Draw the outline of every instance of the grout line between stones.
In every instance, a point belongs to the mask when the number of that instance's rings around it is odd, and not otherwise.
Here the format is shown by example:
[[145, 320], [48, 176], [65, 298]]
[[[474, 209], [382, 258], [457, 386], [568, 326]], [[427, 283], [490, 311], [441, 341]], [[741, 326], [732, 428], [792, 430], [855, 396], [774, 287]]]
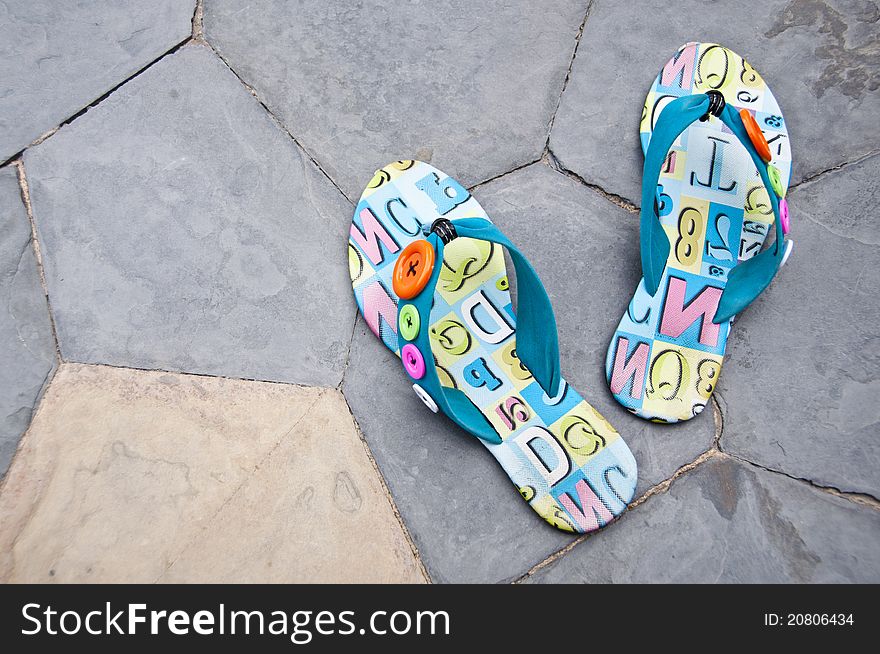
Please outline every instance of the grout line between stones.
[[[139, 69], [84, 107], [36, 139], [27, 146], [0, 163], [0, 168], [16, 163], [27, 149], [40, 144], [58, 132], [60, 128], [73, 122], [82, 115], [102, 102], [118, 89], [143, 73], [161, 60], [190, 44], [206, 46], [215, 54], [257, 100], [274, 121], [297, 145], [331, 183], [352, 205], [356, 204], [332, 178], [314, 156], [287, 128], [259, 96], [254, 88], [246, 82], [222, 55], [207, 40], [204, 33], [204, 0], [196, 0], [193, 16], [191, 35]], [[595, 191], [611, 202], [631, 212], [638, 212], [638, 208], [631, 200], [610, 192], [598, 185], [588, 181], [563, 165], [549, 147], [550, 136], [561, 101], [568, 84], [583, 34], [594, 4], [591, 0], [578, 30], [572, 55], [562, 87], [548, 125], [546, 142], [542, 157], [518, 166], [473, 185], [470, 190], [475, 189], [540, 161], [545, 161], [553, 169]], [[827, 175], [880, 154], [880, 150], [873, 150], [854, 159], [817, 172], [791, 186], [791, 190], [807, 184]]]
[[[711, 458], [725, 456], [772, 474], [778, 474], [792, 480], [809, 486], [814, 489], [880, 512], [880, 500], [867, 493], [846, 492], [834, 487], [822, 485], [808, 479], [799, 477], [756, 463], [738, 455], [721, 450], [720, 441], [723, 431], [723, 413], [720, 405], [713, 395], [712, 401], [716, 432], [712, 447], [691, 462], [679, 468], [673, 475], [650, 488], [627, 507], [625, 513], [632, 511], [655, 495], [666, 492], [677, 479]], [[592, 532], [579, 537], [547, 557], [518, 578], [512, 583], [520, 583], [541, 569], [548, 566], [565, 555], [597, 532]]]
[[593, 0], [590, 0], [585, 11], [584, 17], [580, 24], [578, 31], [575, 38], [575, 43], [572, 54], [561, 89], [557, 98], [557, 101], [547, 126], [547, 134], [545, 142], [545, 154], [549, 149], [550, 137], [557, 113], [561, 105], [562, 98], [570, 80], [572, 71], [586, 24], [593, 8]]
[[31, 236], [40, 282], [44, 295], [55, 347], [56, 363], [60, 363], [62, 359], [57, 328], [55, 319], [51, 304], [44, 268], [41, 248], [37, 232], [26, 173], [23, 161], [19, 158], [12, 164], [16, 167], [22, 202], [25, 207], [31, 231]]
[[712, 405], [715, 428], [715, 436], [713, 442], [713, 447], [716, 449], [721, 450], [721, 439], [723, 432], [723, 411], [716, 397], [717, 393], [713, 393], [710, 401]]
[[852, 160], [843, 162], [835, 166], [818, 171], [805, 178], [796, 184], [792, 185], [789, 190], [793, 190], [802, 186], [808, 185], [832, 173], [840, 171], [853, 165], [857, 165], [875, 156], [880, 155], [880, 149], [871, 151]]
[[[178, 43], [66, 119], [40, 136], [27, 146], [1, 163], [0, 168], [16, 162], [27, 149], [40, 144], [102, 102], [118, 89], [143, 73], [161, 60], [190, 44], [207, 46], [238, 79], [271, 117], [278, 127], [285, 132], [349, 203], [356, 204], [327, 172], [316, 158], [287, 128], [255, 91], [204, 36], [204, 0], [196, 0], [190, 37]], [[591, 1], [579, 28], [575, 45], [564, 82], [548, 125], [548, 132], [544, 150], [541, 158], [520, 165], [473, 185], [469, 190], [473, 190], [541, 161], [545, 161], [551, 168], [593, 190], [614, 204], [634, 213], [638, 212], [637, 204], [624, 197], [610, 192], [596, 184], [589, 182], [575, 172], [565, 167], [549, 147], [550, 136], [561, 101], [568, 84], [586, 24], [594, 5]], [[873, 150], [857, 158], [817, 172], [791, 186], [792, 190], [817, 180], [829, 174], [859, 163], [879, 154], [880, 150]]]
[[192, 21], [192, 41], [205, 42], [203, 24], [204, 26], [204, 0], [196, 0]]
[[[35, 419], [45, 397], [52, 382], [63, 364], [59, 361], [49, 371], [46, 376], [32, 408], [30, 420], [26, 428], [19, 438], [15, 451], [10, 459], [6, 469], [0, 473], [0, 496], [4, 492], [9, 472], [15, 464], [16, 460], [28, 437]], [[17, 535], [13, 542], [17, 540]]]
[[335, 389], [336, 387], [302, 383], [291, 382], [245, 377], [239, 377], [224, 375], [215, 375], [207, 373], [201, 373], [184, 371], [166, 368], [151, 368], [104, 363], [86, 362], [71, 360], [63, 360], [63, 363], [67, 363], [84, 366], [97, 367], [102, 367], [143, 372], [165, 373], [190, 377], [197, 377], [201, 378], [260, 383], [265, 384], [273, 384], [308, 389]]
[[260, 97], [255, 88], [245, 81], [243, 77], [239, 74], [214, 46], [204, 38], [199, 43], [204, 45], [212, 51], [218, 58], [223, 63], [258, 102], [277, 126], [280, 129], [289, 137], [346, 200], [352, 205], [356, 204], [328, 173], [316, 158], [292, 133]]
[[119, 83], [71, 116], [60, 123], [58, 127], [51, 131], [51, 133], [41, 138], [41, 142], [65, 126], [70, 124], [93, 108], [97, 106], [105, 100], [117, 90], [142, 74], [162, 60], [174, 54], [184, 47], [192, 42], [192, 38], [188, 37], [165, 52]]
[[99, 105], [118, 89], [139, 76], [161, 60], [175, 53], [185, 46], [193, 41], [191, 36], [178, 43], [155, 59], [148, 63], [128, 77], [115, 85], [90, 103], [67, 118], [58, 125], [36, 139], [30, 144], [1, 163], [0, 168], [19, 159], [27, 149], [43, 142], [55, 134], [63, 127], [70, 124], [93, 108]]
[[417, 546], [399, 511], [393, 496], [381, 471], [373, 455], [368, 443], [352, 410], [343, 393], [343, 398], [354, 426], [363, 446], [367, 456], [379, 480], [383, 490], [391, 506], [393, 512], [404, 534], [406, 540], [410, 547], [419, 568], [429, 584], [434, 583], [421, 557]]
[[[671, 476], [648, 489], [628, 506], [624, 513], [615, 520], [616, 524], [625, 515], [636, 509], [655, 495], [665, 493], [679, 478], [710, 459], [721, 454], [716, 448], [712, 447], [690, 462], [677, 469]], [[521, 583], [538, 571], [550, 565], [567, 554], [577, 546], [599, 532], [614, 527], [614, 523], [600, 530], [581, 535], [535, 565], [512, 583], [517, 584]]]
[[506, 171], [488, 178], [475, 184], [467, 189], [470, 193], [487, 184], [497, 181], [507, 176], [543, 161], [543, 156], [523, 164], [518, 165]]
[[880, 500], [869, 493], [849, 491], [844, 491], [836, 487], [820, 484], [812, 480], [787, 473], [781, 470], [769, 467], [748, 459], [741, 455], [725, 450], [721, 441], [723, 434], [723, 412], [724, 398], [722, 394], [716, 390], [713, 394], [712, 401], [716, 419], [716, 436], [713, 447], [723, 454], [742, 462], [770, 473], [777, 474], [808, 485], [816, 489], [876, 510], [880, 510]]
[[[711, 458], [720, 457], [728, 457], [742, 463], [769, 473], [783, 476], [789, 479], [809, 486], [816, 490], [841, 498], [876, 511], [880, 511], [880, 500], [868, 494], [842, 491], [834, 487], [820, 485], [808, 479], [801, 478], [781, 471], [758, 464], [742, 457], [719, 449], [714, 445], [693, 461], [679, 468], [673, 475], [650, 488], [628, 506], [625, 512], [617, 520], [627, 513], [635, 509], [654, 496], [665, 492], [681, 477]], [[550, 565], [570, 552], [578, 545], [599, 532], [592, 532], [579, 537], [547, 557], [514, 581], [513, 584], [519, 584], [540, 570]], [[720, 429], [716, 436], [716, 442], [720, 435]], [[606, 528], [613, 528], [613, 524]]]
[[[600, 185], [589, 182], [577, 173], [565, 167], [549, 146], [549, 140], [541, 158], [518, 166], [480, 182], [468, 189], [472, 191], [522, 169], [540, 162], [544, 162], [554, 171], [564, 175], [595, 192], [607, 200], [631, 213], [639, 213], [640, 209], [632, 200], [606, 190]], [[806, 186], [827, 176], [863, 162], [873, 157], [880, 155], [880, 150], [875, 150], [855, 158], [813, 174], [790, 187], [790, 191]]]
[[565, 167], [548, 146], [546, 153], [546, 160], [549, 166], [554, 170], [576, 181], [597, 193], [610, 202], [622, 208], [631, 213], [639, 213], [639, 209], [635, 203], [628, 199], [616, 194], [607, 191], [599, 185], [589, 182], [585, 179], [575, 172]]
[[748, 465], [772, 474], [780, 475], [789, 479], [809, 486], [816, 490], [847, 500], [858, 505], [867, 507], [876, 511], [880, 511], [880, 499], [876, 498], [868, 493], [844, 491], [832, 486], [822, 485], [811, 480], [793, 475], [780, 470], [765, 466], [745, 458], [740, 455], [725, 451], [721, 451], [722, 454]]
[[345, 377], [349, 366], [353, 341], [357, 327], [359, 314], [357, 310], [355, 313], [351, 334], [349, 341], [343, 366], [342, 374], [336, 388], [341, 392], [345, 381]]

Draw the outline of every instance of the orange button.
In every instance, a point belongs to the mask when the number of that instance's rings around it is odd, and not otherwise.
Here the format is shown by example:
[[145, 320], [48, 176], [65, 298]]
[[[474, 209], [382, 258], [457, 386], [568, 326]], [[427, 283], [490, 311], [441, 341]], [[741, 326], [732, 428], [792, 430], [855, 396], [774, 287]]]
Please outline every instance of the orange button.
[[755, 149], [762, 160], [769, 163], [772, 158], [769, 145], [764, 135], [753, 116], [747, 109], [741, 109], [739, 113], [747, 133]]
[[421, 239], [413, 242], [406, 246], [399, 256], [395, 264], [392, 283], [395, 294], [400, 298], [406, 300], [416, 297], [422, 290], [428, 282], [433, 271], [435, 254], [432, 246], [427, 240]]

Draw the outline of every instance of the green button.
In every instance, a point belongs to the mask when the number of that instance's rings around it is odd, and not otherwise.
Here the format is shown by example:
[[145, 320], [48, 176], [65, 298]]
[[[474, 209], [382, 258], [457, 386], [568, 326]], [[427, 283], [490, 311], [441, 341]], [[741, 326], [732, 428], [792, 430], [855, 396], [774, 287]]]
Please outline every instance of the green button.
[[771, 164], [767, 168], [767, 172], [773, 189], [776, 195], [780, 198], [785, 198], [785, 189], [783, 189], [781, 179], [781, 174], [778, 168]]
[[406, 304], [401, 309], [399, 315], [399, 325], [400, 333], [406, 341], [414, 341], [418, 335], [420, 326], [420, 321], [419, 314], [415, 306], [411, 304]]

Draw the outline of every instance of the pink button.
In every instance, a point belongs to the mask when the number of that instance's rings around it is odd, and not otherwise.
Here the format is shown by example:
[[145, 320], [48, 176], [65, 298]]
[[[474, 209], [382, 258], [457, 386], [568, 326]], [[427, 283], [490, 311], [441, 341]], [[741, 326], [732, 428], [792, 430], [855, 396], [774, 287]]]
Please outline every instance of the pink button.
[[401, 357], [405, 369], [412, 379], [418, 380], [424, 377], [426, 370], [425, 362], [421, 353], [414, 344], [410, 343], [403, 346], [401, 353]]
[[789, 211], [786, 199], [782, 198], [779, 202], [779, 208], [780, 218], [783, 234], [786, 235], [790, 232], [790, 222]]

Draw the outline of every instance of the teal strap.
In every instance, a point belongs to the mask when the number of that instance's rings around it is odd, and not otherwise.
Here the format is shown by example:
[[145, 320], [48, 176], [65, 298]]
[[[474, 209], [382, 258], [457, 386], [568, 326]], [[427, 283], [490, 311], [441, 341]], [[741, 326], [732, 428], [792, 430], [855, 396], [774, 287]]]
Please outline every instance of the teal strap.
[[[679, 98], [669, 103], [662, 112], [652, 133], [644, 165], [640, 220], [641, 242], [641, 258], [646, 290], [653, 296], [658, 290], [671, 247], [657, 212], [659, 200], [657, 187], [661, 170], [672, 144], [690, 125], [705, 115], [709, 111], [710, 100], [708, 94], [697, 94]], [[719, 324], [725, 322], [744, 309], [767, 287], [781, 265], [785, 249], [783, 245], [784, 237], [779, 216], [779, 201], [773, 189], [768, 173], [768, 166], [757, 153], [736, 110], [727, 103], [719, 117], [748, 151], [767, 189], [775, 218], [776, 241], [774, 246], [735, 266], [730, 272], [713, 322]]]
[[[556, 323], [550, 300], [534, 269], [520, 251], [490, 222], [481, 218], [466, 218], [452, 221], [459, 237], [480, 239], [503, 245], [509, 252], [517, 273], [517, 356], [532, 373], [535, 379], [551, 398], [557, 394], [561, 381]], [[441, 410], [462, 428], [489, 443], [500, 443], [501, 439], [492, 425], [461, 390], [442, 386], [437, 374], [429, 334], [431, 309], [443, 259], [444, 243], [436, 234], [432, 233], [426, 238], [436, 251], [435, 266], [429, 281], [417, 297], [411, 300], [421, 318], [418, 336], [413, 342], [425, 359], [425, 376], [416, 382], [437, 404]], [[403, 347], [406, 342], [398, 333], [399, 347]]]
[[509, 239], [493, 223], [481, 218], [465, 218], [453, 222], [459, 237], [480, 239], [496, 243], [506, 248], [515, 267], [517, 284], [517, 355], [549, 397], [553, 397], [557, 394], [561, 378], [557, 327], [551, 301], [537, 273], [527, 259]]

